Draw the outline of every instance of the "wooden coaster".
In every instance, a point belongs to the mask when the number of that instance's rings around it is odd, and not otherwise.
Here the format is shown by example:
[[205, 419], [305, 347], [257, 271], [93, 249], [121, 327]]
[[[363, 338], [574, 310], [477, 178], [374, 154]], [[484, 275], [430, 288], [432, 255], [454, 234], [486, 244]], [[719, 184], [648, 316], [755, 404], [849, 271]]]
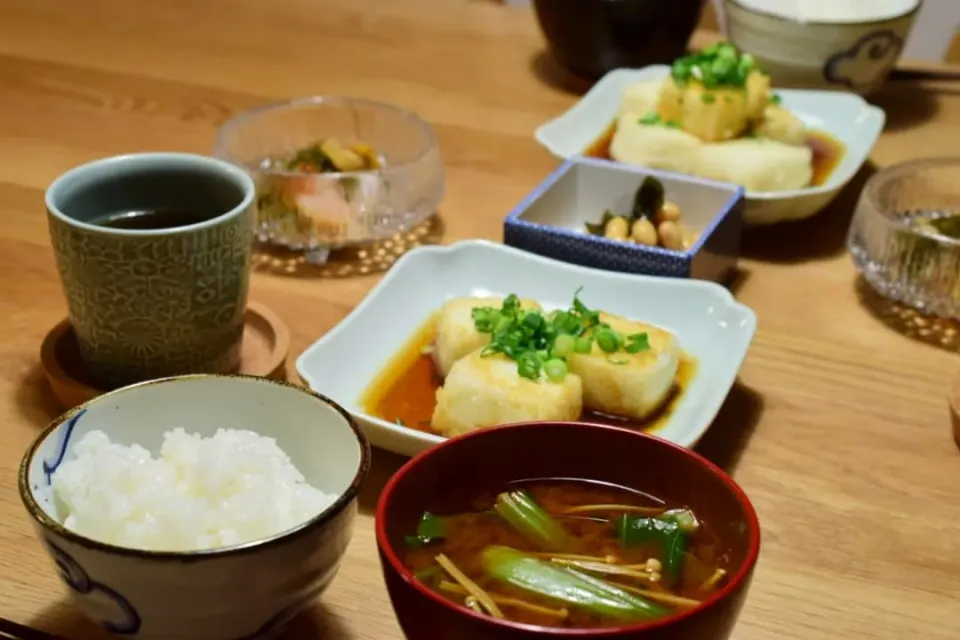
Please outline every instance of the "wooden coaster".
[[949, 402], [954, 439], [958, 447], [960, 447], [960, 374], [954, 378], [949, 394]]
[[[47, 334], [41, 346], [41, 363], [48, 381], [56, 397], [68, 409], [88, 401], [107, 390], [96, 388], [79, 354], [79, 347], [69, 319], [64, 319]], [[247, 306], [240, 365], [237, 373], [275, 378], [285, 378], [285, 364], [289, 349], [290, 338], [288, 328], [273, 311], [258, 303], [250, 302]]]

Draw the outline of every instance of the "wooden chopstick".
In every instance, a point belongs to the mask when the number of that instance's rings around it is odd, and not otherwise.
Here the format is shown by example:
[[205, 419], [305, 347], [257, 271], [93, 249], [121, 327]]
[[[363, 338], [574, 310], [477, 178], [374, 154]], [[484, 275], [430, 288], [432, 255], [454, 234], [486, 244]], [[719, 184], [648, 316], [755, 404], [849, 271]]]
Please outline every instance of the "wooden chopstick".
[[960, 65], [952, 62], [945, 62], [923, 61], [905, 59], [899, 61], [895, 68], [891, 71], [890, 80], [960, 80]]
[[7, 619], [0, 618], [0, 640], [65, 640], [64, 638], [49, 634], [45, 632], [27, 627]]

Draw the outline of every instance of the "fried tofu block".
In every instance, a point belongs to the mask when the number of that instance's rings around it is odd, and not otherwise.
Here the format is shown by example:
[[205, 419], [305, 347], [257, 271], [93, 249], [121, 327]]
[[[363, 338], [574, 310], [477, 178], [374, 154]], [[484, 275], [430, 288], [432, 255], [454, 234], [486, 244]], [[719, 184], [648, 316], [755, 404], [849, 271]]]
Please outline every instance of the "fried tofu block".
[[629, 114], [638, 118], [646, 115], [651, 112], [656, 112], [660, 93], [665, 82], [662, 78], [648, 81], [631, 84], [624, 89], [619, 108], [618, 115], [624, 115]]
[[789, 145], [798, 146], [804, 145], [806, 138], [806, 128], [802, 120], [788, 110], [778, 105], [768, 105], [765, 110], [762, 120], [754, 130], [755, 136], [769, 138]]
[[786, 191], [799, 189], [809, 185], [813, 175], [812, 150], [804, 145], [788, 145], [773, 139], [757, 138], [746, 138], [702, 146], [694, 174], [704, 177], [742, 185], [750, 192]]
[[626, 115], [620, 118], [609, 148], [611, 157], [620, 162], [682, 173], [693, 173], [700, 150], [705, 144], [698, 138], [680, 129], [656, 124], [645, 124], [633, 115]]
[[583, 405], [587, 409], [634, 419], [644, 419], [659, 408], [667, 399], [673, 387], [679, 364], [681, 352], [676, 337], [671, 333], [661, 328], [601, 312], [600, 319], [614, 330], [626, 336], [639, 333], [647, 333], [650, 348], [635, 354], [619, 351], [611, 354], [603, 351], [595, 343], [590, 354], [570, 354], [568, 361], [570, 370], [581, 378], [583, 390]]
[[771, 80], [770, 76], [758, 70], [754, 70], [748, 75], [746, 86], [746, 91], [747, 95], [746, 100], [747, 116], [749, 120], [754, 121], [761, 120], [764, 116], [764, 112], [770, 102], [771, 90]]
[[[436, 322], [433, 355], [439, 374], [445, 378], [456, 361], [483, 346], [489, 341], [489, 335], [479, 333], [476, 329], [472, 316], [472, 310], [477, 307], [488, 307], [501, 308], [504, 298], [494, 297], [465, 297], [448, 300], [440, 308]], [[521, 299], [521, 307], [528, 309], [541, 309], [537, 301]]]
[[515, 362], [499, 354], [483, 356], [480, 349], [455, 362], [442, 388], [437, 391], [437, 401], [431, 424], [438, 433], [451, 437], [476, 430], [502, 424], [529, 421], [570, 421], [579, 418], [582, 407], [582, 385], [579, 377], [569, 372], [560, 382], [553, 382], [542, 376], [540, 380], [532, 380], [519, 376]]
[[658, 105], [658, 112], [662, 120], [676, 122], [687, 132], [706, 142], [713, 142], [736, 138], [744, 132], [748, 124], [748, 117], [746, 92], [740, 88], [730, 87], [707, 88], [697, 81], [691, 81], [679, 86], [672, 78], [665, 81]]

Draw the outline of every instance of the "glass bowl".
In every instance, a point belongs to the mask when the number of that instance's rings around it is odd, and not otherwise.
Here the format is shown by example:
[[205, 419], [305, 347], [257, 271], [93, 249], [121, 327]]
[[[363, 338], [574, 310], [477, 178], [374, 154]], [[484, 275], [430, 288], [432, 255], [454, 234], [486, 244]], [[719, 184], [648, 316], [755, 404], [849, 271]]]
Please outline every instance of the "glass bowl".
[[877, 172], [868, 180], [857, 206], [847, 237], [847, 247], [856, 266], [868, 283], [881, 295], [916, 309], [927, 315], [954, 318], [960, 317], [960, 179], [960, 157], [918, 159]]
[[[411, 112], [383, 103], [365, 99], [316, 96], [262, 106], [238, 113], [219, 129], [214, 155], [247, 169], [257, 184], [257, 240], [266, 244], [301, 252], [309, 263], [324, 264], [332, 250], [372, 243], [416, 227], [434, 214], [445, 190], [443, 167], [435, 133], [430, 125]], [[361, 144], [372, 148], [380, 165], [379, 169], [320, 173], [287, 169], [291, 158], [300, 150], [331, 138], [345, 145]]]

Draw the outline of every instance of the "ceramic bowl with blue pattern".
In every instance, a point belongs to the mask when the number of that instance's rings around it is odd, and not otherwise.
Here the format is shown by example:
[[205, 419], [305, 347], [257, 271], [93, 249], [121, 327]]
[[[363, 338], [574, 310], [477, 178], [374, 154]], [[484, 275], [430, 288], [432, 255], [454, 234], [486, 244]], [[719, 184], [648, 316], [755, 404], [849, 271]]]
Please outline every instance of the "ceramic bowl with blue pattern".
[[[298, 386], [250, 376], [189, 375], [140, 383], [102, 395], [65, 413], [54, 421], [28, 449], [19, 470], [19, 491], [40, 539], [74, 602], [88, 617], [115, 635], [148, 640], [234, 640], [272, 637], [298, 613], [311, 605], [333, 580], [350, 539], [360, 485], [370, 468], [370, 446], [350, 415], [331, 400]], [[189, 552], [147, 551], [98, 542], [63, 527], [50, 491], [51, 479], [83, 435], [95, 429], [104, 432], [112, 441], [126, 445], [140, 444], [156, 456], [165, 432], [176, 428], [210, 437], [218, 428], [250, 430], [274, 439], [312, 486], [337, 497], [330, 507], [289, 530], [267, 538], [233, 546]]]
[[921, 0], [893, 0], [886, 2], [861, 3], [844, 11], [842, 5], [855, 3], [835, 1], [836, 8], [825, 13], [824, 19], [816, 16], [827, 7], [801, 9], [803, 2], [785, 3], [736, 0], [725, 0], [724, 9], [726, 28], [730, 39], [738, 48], [753, 55], [761, 68], [770, 74], [774, 87], [841, 90], [867, 95], [881, 87], [899, 59], [919, 10]]
[[[504, 244], [572, 264], [619, 272], [726, 282], [735, 275], [741, 240], [744, 189], [740, 186], [581, 156], [573, 156], [551, 174], [506, 217], [504, 224]], [[696, 241], [686, 250], [674, 250], [591, 235], [585, 231], [585, 224], [599, 221], [606, 210], [623, 216], [629, 212], [636, 190], [647, 176], [656, 177], [663, 185], [666, 199], [680, 206], [682, 225], [698, 234]]]

